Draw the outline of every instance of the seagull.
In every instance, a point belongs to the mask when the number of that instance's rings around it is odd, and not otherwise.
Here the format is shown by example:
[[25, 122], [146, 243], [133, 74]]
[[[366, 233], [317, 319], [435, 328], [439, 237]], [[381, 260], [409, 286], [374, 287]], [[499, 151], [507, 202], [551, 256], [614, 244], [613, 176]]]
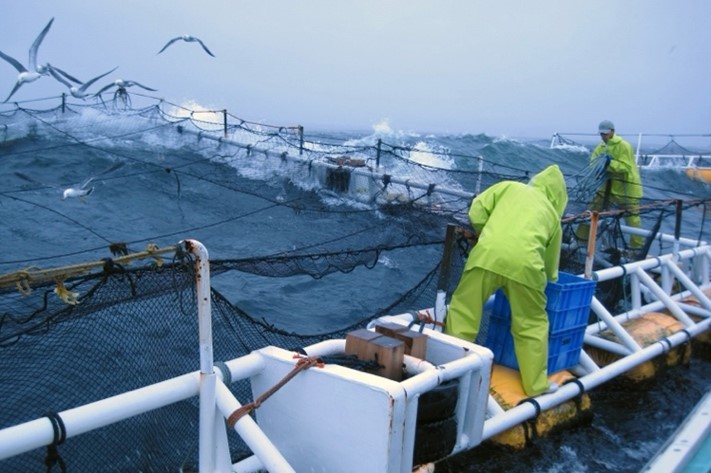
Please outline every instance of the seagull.
[[117, 87], [116, 94], [121, 95], [126, 93], [126, 89], [135, 85], [146, 90], [151, 91], [156, 91], [158, 90], [143, 85], [135, 81], [129, 80], [118, 79], [113, 82], [107, 85], [102, 88], [96, 93], [93, 95], [100, 95], [104, 92], [112, 87]]
[[126, 89], [135, 85], [149, 91], [156, 91], [156, 89], [151, 88], [134, 81], [129, 80], [117, 79], [112, 83], [107, 85], [99, 90], [94, 96], [97, 96], [103, 102], [102, 93], [112, 87], [117, 87], [113, 95], [113, 101], [115, 106], [119, 102], [126, 108], [131, 108], [131, 100]]
[[116, 161], [111, 166], [97, 174], [88, 178], [78, 187], [70, 187], [63, 190], [62, 200], [66, 200], [68, 198], [72, 198], [76, 197], [83, 201], [82, 199], [93, 192], [94, 187], [88, 187], [93, 180], [98, 177], [109, 173], [121, 167], [124, 163], [120, 161]]
[[69, 88], [71, 95], [77, 98], [82, 99], [93, 94], [86, 93], [86, 91], [93, 83], [114, 71], [118, 68], [116, 67], [105, 73], [95, 77], [77, 87], [78, 86], [73, 85], [59, 73], [59, 70], [48, 64], [49, 71], [54, 78]]
[[206, 53], [213, 57], [215, 57], [214, 55], [199, 38], [189, 35], [183, 35], [174, 38], [167, 42], [165, 46], [156, 54], [162, 53], [166, 48], [178, 40], [182, 40], [188, 42], [198, 42], [202, 47]]
[[[42, 65], [37, 65], [37, 54], [39, 46], [48, 32], [55, 18], [52, 18], [40, 33], [32, 44], [29, 50], [29, 62], [27, 68], [14, 58], [0, 51], [0, 56], [16, 68], [19, 73], [16, 83], [9, 95], [5, 100], [6, 103], [18, 89], [25, 83], [32, 82], [38, 79], [43, 75], [47, 75], [48, 71], [47, 67]], [[67, 77], [72, 78], [68, 74]]]
[[[63, 189], [62, 196], [62, 200], [66, 200], [68, 198], [78, 198], [84, 203], [83, 197], [87, 196], [93, 192], [94, 187], [89, 187], [89, 184], [98, 177], [109, 173], [121, 167], [124, 163], [120, 161], [116, 161], [112, 165], [95, 175], [88, 178], [80, 185]], [[59, 186], [44, 184], [29, 176], [20, 172], [15, 172], [15, 175], [31, 183], [44, 187], [52, 187], [56, 188]]]

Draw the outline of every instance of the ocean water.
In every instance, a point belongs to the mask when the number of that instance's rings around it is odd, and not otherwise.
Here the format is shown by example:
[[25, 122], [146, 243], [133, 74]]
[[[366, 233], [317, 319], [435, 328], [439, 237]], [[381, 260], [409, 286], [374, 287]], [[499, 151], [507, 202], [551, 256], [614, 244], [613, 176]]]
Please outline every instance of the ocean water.
[[[363, 248], [386, 241], [407, 241], [410, 236], [425, 234], [437, 239], [445, 234], [442, 219], [397, 213], [338, 194], [287, 163], [192, 135], [175, 133], [175, 122], [157, 120], [150, 128], [141, 116], [89, 107], [67, 115], [58, 111], [50, 116], [27, 109], [4, 112], [0, 125], [0, 234], [5, 250], [0, 257], [0, 274], [35, 266], [44, 268], [104, 258], [108, 243], [123, 242], [132, 250], [142, 250], [148, 242], [168, 247], [187, 237], [204, 243], [212, 259], [250, 258], [316, 250]], [[437, 471], [580, 472], [632, 472], [640, 470], [711, 384], [711, 366], [707, 360], [693, 359], [690, 365], [670, 369], [660, 378], [636, 386], [616, 381], [592, 391], [593, 415], [589, 423], [538, 441], [535, 446], [519, 452], [481, 447], [438, 465]], [[248, 274], [235, 278], [216, 276], [212, 283], [228, 299], [254, 317], [296, 333], [320, 333], [346, 326], [392, 301], [415, 285], [441, 258], [441, 245], [404, 247], [381, 253], [374, 267], [358, 267], [347, 273], [337, 272], [319, 280], [300, 275], [282, 279]], [[551, 150], [548, 137], [520, 138], [494, 137], [481, 134], [440, 135], [392, 130], [383, 124], [369, 131], [306, 131], [306, 141], [357, 158], [359, 149], [383, 143], [408, 150], [408, 164], [382, 157], [392, 175], [474, 193], [475, 184], [470, 174], [456, 174], [478, 168], [478, 156], [494, 170], [482, 187], [501, 178], [530, 175], [550, 164], [559, 164], [571, 187], [587, 164], [588, 150], [576, 145]], [[646, 203], [677, 199], [688, 201], [711, 200], [711, 185], [691, 180], [680, 169], [643, 169]], [[683, 213], [682, 236], [711, 239], [706, 206], [693, 206]], [[91, 178], [92, 193], [82, 199], [61, 199], [64, 188]], [[268, 133], [239, 137], [236, 131], [231, 137], [255, 148], [279, 139]], [[582, 212], [586, 202], [571, 197], [569, 212]], [[453, 218], [466, 211], [466, 200], [454, 202]], [[673, 233], [674, 218], [665, 219], [661, 228]], [[102, 175], [114, 163], [122, 164], [117, 169]], [[212, 121], [198, 124], [211, 132]], [[281, 145], [276, 141], [270, 149], [279, 150]]]

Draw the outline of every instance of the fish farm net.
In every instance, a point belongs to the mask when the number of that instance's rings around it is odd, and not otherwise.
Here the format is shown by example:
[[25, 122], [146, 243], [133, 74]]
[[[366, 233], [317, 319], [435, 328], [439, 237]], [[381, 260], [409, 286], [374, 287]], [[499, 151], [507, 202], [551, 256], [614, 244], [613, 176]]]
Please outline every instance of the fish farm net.
[[[281, 250], [263, 254], [247, 254], [250, 249], [231, 242], [218, 244], [220, 257], [210, 259], [211, 276], [230, 283], [211, 287], [214, 360], [227, 361], [271, 345], [294, 351], [323, 340], [342, 337], [377, 317], [433, 307], [438, 289], [452, 295], [472, 243], [461, 233], [445, 241], [447, 226], [468, 227], [466, 212], [474, 194], [503, 179], [528, 181], [531, 163], [510, 163], [446, 149], [426, 148], [421, 142], [389, 144], [378, 138], [357, 142], [333, 136], [307, 138], [302, 127], [279, 127], [247, 122], [222, 111], [186, 108], [160, 101], [139, 109], [124, 101], [70, 104], [63, 99], [58, 106], [40, 109], [17, 106], [0, 113], [0, 165], [6, 186], [0, 194], [4, 242], [13, 242], [14, 251], [0, 265], [0, 397], [3, 401], [0, 428], [16, 425], [152, 384], [200, 369], [195, 263], [179, 242], [189, 234], [214, 231], [229, 236], [244, 231], [236, 222], [257, 226], [270, 219], [304, 218], [346, 220], [352, 225], [345, 234], [318, 240], [312, 237], [284, 250], [285, 242], [298, 241], [290, 232], [266, 229]], [[195, 397], [38, 449], [0, 462], [2, 471], [34, 471], [62, 464], [70, 471], [197, 471], [199, 400]], [[403, 277], [409, 285], [374, 302], [353, 300], [358, 316], [347, 316], [319, 331], [315, 326], [283, 325], [280, 319], [254, 315], [254, 305], [237, 303], [229, 292], [248, 278], [288, 279], [297, 277], [330, 284], [330, 278], [371, 270], [398, 252], [423, 263]], [[146, 212], [166, 199], [186, 212], [160, 214], [165, 221], [127, 242], [124, 235], [146, 215], [122, 215], [120, 222], [82, 221], [43, 198], [58, 191], [45, 180], [58, 149], [64, 155], [82, 154], [84, 163], [97, 161], [101, 170], [120, 160], [125, 166], [92, 180], [107, 193], [116, 188], [128, 196], [138, 181], [159, 193], [142, 203]], [[646, 200], [639, 212], [657, 230], [681, 211], [706, 214], [706, 200]], [[220, 194], [204, 199], [222, 211], [203, 220], [184, 222], [191, 201], [205, 198], [192, 193], [197, 183]], [[624, 210], [601, 215], [602, 240], [618, 251], [628, 246], [620, 228]], [[581, 274], [585, 255], [578, 247], [563, 252], [560, 270]], [[228, 432], [233, 462], [250, 455], [250, 450], [235, 432]], [[233, 382], [229, 387], [242, 404], [253, 400], [248, 380]], [[563, 222], [566, 235], [587, 218], [581, 201], [579, 213], [567, 215]], [[17, 172], [17, 159], [38, 161], [32, 174]], [[580, 179], [571, 181], [570, 196], [589, 171], [583, 167], [574, 171]], [[30, 220], [21, 233], [12, 219]], [[356, 366], [355, 360], [344, 358], [329, 361]], [[624, 297], [624, 291], [615, 293], [614, 304]], [[22, 239], [36, 240], [31, 250]], [[231, 249], [241, 256], [223, 257]], [[260, 302], [269, 305], [269, 294]]]

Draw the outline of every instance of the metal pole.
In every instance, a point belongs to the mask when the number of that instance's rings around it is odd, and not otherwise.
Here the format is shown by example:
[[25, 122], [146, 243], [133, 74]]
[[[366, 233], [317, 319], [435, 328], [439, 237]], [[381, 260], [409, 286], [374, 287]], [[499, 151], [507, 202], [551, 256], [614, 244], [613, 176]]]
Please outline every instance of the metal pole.
[[303, 155], [304, 145], [304, 130], [303, 126], [300, 125], [296, 128], [298, 129], [300, 146], [299, 147], [299, 155]]
[[211, 314], [210, 282], [209, 259], [207, 249], [197, 240], [184, 240], [185, 249], [195, 256], [196, 289], [198, 302], [200, 353], [200, 393], [199, 410], [200, 414], [199, 433], [199, 471], [213, 471], [216, 463], [214, 452], [215, 438], [215, 423], [216, 401], [215, 397], [216, 381], [213, 365], [213, 356]]
[[676, 202], [676, 219], [675, 224], [674, 239], [673, 252], [676, 253], [679, 251], [679, 244], [681, 223], [682, 213], [682, 200], [678, 199]]
[[382, 139], [379, 138], [377, 141], [376, 160], [376, 169], [379, 169], [380, 163], [381, 149]]
[[476, 196], [480, 193], [483, 170], [483, 166], [484, 162], [483, 156], [478, 156], [477, 161], [478, 159], [478, 173], [476, 186], [475, 191]]
[[591, 215], [591, 223], [588, 238], [587, 254], [586, 258], [584, 275], [586, 279], [591, 279], [592, 275], [592, 271], [595, 252], [596, 238], [598, 221], [599, 215], [597, 211], [593, 211]]
[[227, 138], [228, 134], [227, 119], [227, 110], [225, 109], [223, 109], [223, 132], [224, 138]]
[[449, 280], [452, 253], [452, 249], [454, 245], [455, 238], [455, 234], [457, 226], [453, 224], [448, 224], [446, 230], [444, 249], [440, 267], [440, 275], [438, 283], [438, 290], [446, 291], [448, 286]]
[[[269, 472], [278, 473], [291, 473], [295, 471], [289, 464], [273, 443], [264, 433], [251, 416], [245, 415], [236, 422], [233, 428], [264, 465]], [[221, 381], [217, 386], [217, 406], [225, 419], [242, 406], [239, 402], [224, 384]], [[200, 471], [208, 471], [201, 468]]]
[[449, 283], [450, 269], [451, 265], [452, 249], [454, 245], [456, 226], [452, 224], [447, 224], [446, 234], [442, 259], [440, 265], [440, 274], [434, 310], [434, 319], [437, 321], [443, 321], [446, 315], [446, 296]]

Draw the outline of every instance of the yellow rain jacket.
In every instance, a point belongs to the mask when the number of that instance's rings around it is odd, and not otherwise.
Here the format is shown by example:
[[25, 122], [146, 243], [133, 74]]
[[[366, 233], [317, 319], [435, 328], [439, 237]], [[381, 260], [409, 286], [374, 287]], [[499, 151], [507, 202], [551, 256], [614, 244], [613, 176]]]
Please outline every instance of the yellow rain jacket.
[[[643, 189], [639, 172], [631, 145], [620, 137], [616, 135], [609, 139], [607, 143], [598, 144], [591, 155], [590, 163], [607, 155], [611, 158], [607, 171], [610, 187], [609, 195], [606, 196], [607, 181], [598, 190], [590, 205], [590, 210], [605, 210], [613, 206], [632, 211], [624, 218], [628, 226], [641, 228], [641, 218], [638, 212], [640, 199], [643, 195]], [[630, 239], [630, 247], [637, 249], [641, 248], [645, 241], [644, 237], [634, 234]], [[588, 224], [581, 224], [575, 232], [578, 237], [584, 240], [588, 238], [589, 228]]]
[[492, 186], [475, 198], [469, 210], [469, 219], [479, 238], [466, 263], [465, 270], [478, 267], [506, 277], [530, 288], [544, 290], [548, 280], [557, 282], [562, 233], [560, 221], [568, 200], [564, 177], [557, 165], [551, 165], [533, 177], [528, 185], [511, 181], [503, 181]]
[[[639, 172], [631, 145], [620, 137], [616, 135], [609, 139], [607, 143], [602, 142], [596, 146], [591, 155], [590, 161], [593, 162], [601, 155], [608, 155], [612, 158], [607, 170], [612, 182], [610, 191], [611, 197], [639, 199], [643, 196], [643, 189]], [[605, 186], [603, 185], [599, 192], [604, 194]]]
[[530, 397], [548, 390], [547, 369], [549, 323], [546, 311], [545, 288], [548, 280], [558, 280], [558, 267], [562, 235], [560, 220], [567, 203], [567, 193], [564, 178], [557, 165], [552, 165], [533, 177], [528, 185], [507, 180], [493, 185], [474, 199], [469, 211], [470, 222], [478, 235], [478, 242], [471, 251], [459, 283], [453, 294], [445, 322], [445, 333], [470, 341], [477, 340], [484, 302], [499, 288], [503, 289], [511, 305], [511, 331], [523, 389]]

